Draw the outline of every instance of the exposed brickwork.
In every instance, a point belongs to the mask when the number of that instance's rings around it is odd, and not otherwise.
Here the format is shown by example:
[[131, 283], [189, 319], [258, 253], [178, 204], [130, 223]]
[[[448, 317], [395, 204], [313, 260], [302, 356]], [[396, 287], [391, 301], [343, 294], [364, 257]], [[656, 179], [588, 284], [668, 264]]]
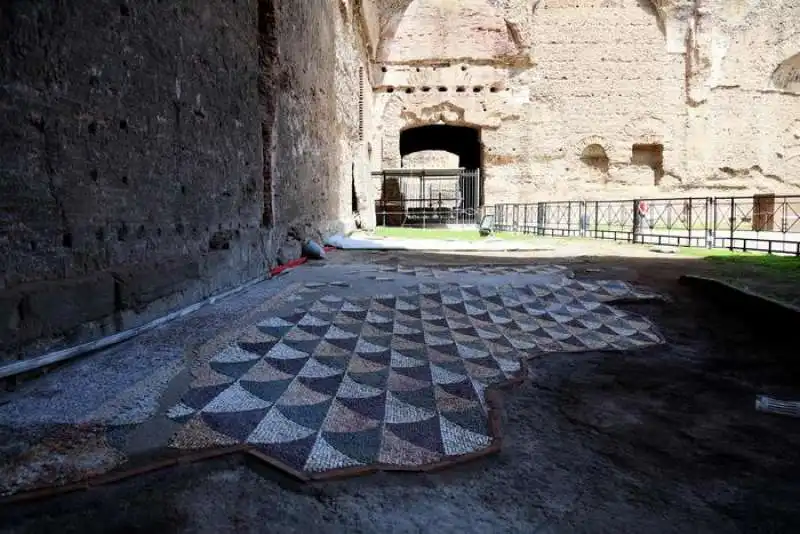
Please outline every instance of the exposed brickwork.
[[459, 159], [458, 155], [448, 152], [440, 150], [425, 150], [412, 153], [402, 158], [402, 166], [406, 168], [431, 169], [454, 169], [459, 167]]
[[401, 167], [401, 130], [433, 124], [463, 125], [478, 133], [486, 203], [551, 199], [800, 190], [800, 41], [796, 29], [800, 6], [795, 2], [756, 2], [741, 0], [360, 0], [117, 1], [87, 0], [78, 7], [41, 0], [10, 0], [0, 12], [0, 288], [0, 358], [16, 358], [128, 328], [266, 273], [278, 261], [292, 261], [303, 238], [354, 226], [353, 210], [363, 226], [373, 225], [376, 187], [369, 170]]
[[[551, 0], [536, 2], [517, 0], [471, 0], [454, 5], [443, 0], [381, 1], [382, 36], [375, 66], [376, 116], [382, 118], [375, 142], [383, 148], [377, 166], [394, 167], [399, 164], [398, 132], [407, 127], [442, 122], [480, 127], [487, 203], [560, 198], [632, 197], [638, 195], [666, 195], [768, 191], [790, 192], [800, 190], [800, 160], [792, 120], [800, 114], [795, 64], [800, 44], [792, 23], [800, 18], [800, 8], [791, 2], [763, 3], [724, 0]], [[634, 154], [633, 145], [658, 147], [663, 153], [660, 171]], [[586, 148], [596, 143], [609, 158], [600, 171], [581, 156]], [[737, 169], [733, 176], [723, 168]]]
[[[266, 273], [290, 231], [301, 238], [352, 224], [349, 198], [354, 164], [365, 150], [357, 140], [357, 91], [350, 91], [367, 56], [358, 13], [339, 10], [338, 1], [280, 2], [275, 0], [178, 2], [90, 0], [77, 4], [13, 0], [0, 11], [0, 161], [0, 353], [12, 359], [131, 327]], [[22, 351], [35, 338], [39, 344]]]

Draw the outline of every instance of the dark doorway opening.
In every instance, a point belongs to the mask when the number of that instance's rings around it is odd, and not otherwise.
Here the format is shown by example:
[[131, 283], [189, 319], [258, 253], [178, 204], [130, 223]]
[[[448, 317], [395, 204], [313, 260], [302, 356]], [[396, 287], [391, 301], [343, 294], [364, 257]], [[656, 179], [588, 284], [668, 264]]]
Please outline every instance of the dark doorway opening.
[[439, 150], [456, 154], [459, 158], [459, 166], [468, 170], [481, 169], [481, 151], [480, 133], [479, 129], [463, 126], [441, 125], [428, 125], [408, 129], [401, 132], [400, 139], [400, 157], [416, 152], [426, 150]]
[[659, 186], [664, 175], [663, 162], [663, 145], [659, 144], [634, 144], [632, 148], [631, 163], [634, 165], [650, 167], [653, 171], [654, 177], [654, 185]]
[[[478, 171], [463, 175], [459, 180], [459, 187], [463, 207], [475, 207], [483, 205], [483, 175], [480, 171], [482, 166], [482, 148], [479, 129], [466, 126], [442, 125], [436, 124], [410, 128], [401, 132], [400, 139], [400, 157], [416, 152], [430, 150], [445, 151], [457, 155], [460, 167], [468, 171]], [[473, 183], [471, 176], [478, 176], [478, 183]]]
[[584, 164], [605, 174], [609, 172], [609, 159], [603, 147], [597, 144], [593, 144], [586, 147], [583, 151], [580, 159]]
[[355, 163], [351, 163], [351, 209], [353, 213], [359, 213], [359, 204], [356, 186]]

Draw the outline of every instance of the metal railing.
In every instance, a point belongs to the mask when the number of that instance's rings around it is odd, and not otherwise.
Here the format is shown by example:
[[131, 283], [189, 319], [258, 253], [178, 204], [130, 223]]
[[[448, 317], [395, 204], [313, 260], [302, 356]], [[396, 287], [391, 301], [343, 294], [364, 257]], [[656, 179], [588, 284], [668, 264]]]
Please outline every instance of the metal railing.
[[753, 195], [755, 196], [724, 197], [648, 198], [606, 201], [561, 201], [520, 204], [498, 204], [483, 208], [483, 214], [494, 214], [494, 230], [557, 237], [580, 237], [604, 239], [634, 243], [728, 249], [734, 251], [759, 251], [800, 256], [800, 195]]
[[379, 194], [376, 203], [376, 223], [380, 226], [399, 226], [422, 227], [473, 224], [478, 222], [481, 211], [482, 194], [480, 172], [476, 170], [454, 169], [396, 169], [372, 172], [373, 179], [379, 181]]

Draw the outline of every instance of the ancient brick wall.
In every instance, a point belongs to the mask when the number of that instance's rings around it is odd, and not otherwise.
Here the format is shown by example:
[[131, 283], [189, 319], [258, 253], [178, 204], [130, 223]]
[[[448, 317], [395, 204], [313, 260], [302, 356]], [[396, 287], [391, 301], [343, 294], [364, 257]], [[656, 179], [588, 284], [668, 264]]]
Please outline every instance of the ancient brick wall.
[[[657, 12], [648, 3], [635, 0], [581, 2], [549, 1], [537, 10], [533, 23], [533, 49], [538, 60], [536, 81], [531, 86], [532, 107], [527, 115], [531, 129], [531, 181], [519, 188], [509, 187], [512, 194], [530, 191], [555, 197], [626, 196], [652, 193], [659, 184], [663, 190], [672, 186], [635, 154], [634, 145], [659, 145], [663, 147], [663, 165], [673, 175], [683, 175], [685, 107], [683, 56], [668, 53], [665, 38]], [[608, 171], [599, 173], [581, 157], [590, 145], [601, 145], [609, 160]]]
[[718, 190], [738, 195], [741, 191], [759, 191], [796, 192], [800, 183], [800, 84], [790, 80], [800, 80], [800, 35], [796, 32], [800, 14], [800, 3], [789, 1], [763, 2], [731, 2], [713, 0], [689, 22], [688, 59], [690, 116], [688, 137], [692, 139], [688, 155], [692, 191]]
[[458, 155], [442, 150], [426, 150], [408, 154], [402, 158], [402, 167], [406, 168], [429, 169], [455, 169], [459, 167], [459, 159]]
[[399, 167], [401, 163], [399, 144], [401, 131], [407, 128], [442, 123], [479, 129], [487, 184], [499, 182], [506, 176], [527, 176], [527, 133], [523, 119], [528, 99], [529, 47], [524, 31], [514, 31], [514, 8], [519, 2], [502, 5], [484, 0], [472, 0], [456, 3], [439, 0], [417, 0], [405, 6], [400, 3], [384, 3], [384, 40], [379, 48], [374, 74], [376, 82], [375, 116], [380, 117], [378, 135], [381, 148], [380, 166], [391, 168]]
[[401, 17], [389, 23], [386, 29], [393, 37], [384, 41], [378, 55], [378, 61], [427, 63], [431, 60], [447, 60], [456, 61], [463, 58], [475, 60], [490, 60], [500, 57], [516, 55], [517, 50], [512, 41], [508, 39], [505, 21], [483, 0], [460, 0], [456, 2], [444, 0], [412, 1]]
[[[520, 2], [497, 3], [475, 0], [450, 8], [438, 0], [419, 0], [411, 3], [388, 44], [381, 46], [375, 114], [382, 117], [383, 166], [391, 166], [398, 162], [397, 140], [401, 129], [441, 121], [480, 128], [487, 202], [595, 195], [632, 194], [631, 189], [654, 190], [657, 175], [650, 166], [637, 164], [632, 152], [635, 144], [663, 145], [664, 165], [675, 175], [683, 164], [684, 137], [671, 128], [685, 123], [682, 58], [668, 54], [655, 9], [634, 0], [586, 3], [547, 1], [522, 25], [517, 24]], [[603, 173], [585, 164], [581, 156], [586, 146], [600, 144], [610, 160]], [[435, 24], [445, 11], [450, 25]]]
[[[356, 2], [340, 2], [342, 16], [337, 18], [335, 27], [336, 73], [333, 87], [336, 98], [336, 119], [326, 124], [327, 134], [337, 139], [339, 148], [338, 165], [338, 175], [342, 176], [339, 190], [334, 193], [338, 201], [338, 211], [347, 219], [354, 213], [358, 213], [360, 220], [368, 226], [374, 224], [374, 200], [376, 192], [370, 173], [368, 141], [374, 126], [371, 113], [372, 95], [369, 64], [361, 59], [369, 56], [370, 40], [361, 38], [368, 35], [366, 20], [363, 11], [359, 13]], [[361, 2], [361, 6], [371, 4]], [[355, 222], [348, 219], [348, 223]]]
[[[758, 191], [795, 192], [800, 190], [800, 137], [798, 127], [800, 47], [795, 30], [800, 8], [796, 2], [781, 1], [769, 3], [726, 0], [471, 0], [454, 4], [441, 0], [380, 0], [381, 35], [376, 54], [374, 115], [381, 120], [375, 136], [381, 151], [373, 165], [394, 168], [400, 163], [399, 140], [402, 129], [436, 123], [471, 126], [480, 130], [487, 203], [526, 200], [596, 198], [726, 193], [746, 194]], [[598, 148], [603, 152], [602, 162], [594, 156]]]
[[[19, 358], [134, 326], [266, 273], [289, 234], [314, 235], [341, 227], [351, 218], [339, 200], [350, 190], [352, 175], [342, 176], [342, 145], [329, 126], [339, 122], [336, 82], [344, 63], [351, 74], [366, 60], [358, 28], [341, 37], [353, 52], [342, 56], [336, 25], [343, 15], [339, 1], [278, 2], [274, 0], [180, 2], [176, 1], [113, 2], [96, 0], [75, 3], [12, 0], [0, 10], [0, 225], [0, 348], [4, 358]], [[345, 154], [348, 166], [360, 154]]]

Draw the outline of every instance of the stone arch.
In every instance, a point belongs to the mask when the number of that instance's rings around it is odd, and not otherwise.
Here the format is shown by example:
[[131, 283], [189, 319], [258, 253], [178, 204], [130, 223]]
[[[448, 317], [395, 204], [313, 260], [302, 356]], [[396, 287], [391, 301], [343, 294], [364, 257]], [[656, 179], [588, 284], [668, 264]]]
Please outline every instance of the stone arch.
[[424, 125], [415, 125], [401, 130], [400, 137], [400, 153], [401, 157], [424, 150], [445, 151], [457, 155], [459, 159], [459, 166], [471, 169], [477, 169], [481, 167], [482, 159], [481, 127], [473, 126], [435, 123]]
[[375, 116], [380, 118], [377, 122], [377, 126], [374, 131], [376, 136], [380, 141], [381, 151], [380, 158], [380, 165], [384, 168], [399, 168], [401, 165], [401, 158], [399, 148], [399, 141], [400, 129], [402, 125], [402, 119], [401, 114], [404, 106], [404, 102], [401, 96], [395, 94], [379, 103], [376, 110]]
[[388, 125], [387, 120], [390, 120], [394, 117], [399, 118], [404, 105], [404, 101], [402, 96], [395, 94], [384, 101], [383, 106], [378, 108], [375, 115], [381, 118], [378, 128], [383, 129]]
[[651, 115], [644, 115], [636, 118], [628, 123], [624, 131], [630, 141], [639, 144], [664, 144], [664, 131], [666, 127], [664, 121]]
[[[594, 135], [583, 138], [573, 145], [573, 153], [578, 159], [582, 159], [584, 155], [589, 147], [595, 146], [600, 148], [605, 156], [610, 159], [609, 153], [611, 144], [604, 137]], [[596, 148], [591, 150], [596, 151]]]
[[573, 151], [574, 155], [581, 163], [582, 173], [587, 180], [604, 184], [609, 182], [609, 178], [610, 158], [608, 152], [611, 145], [605, 138], [593, 135], [582, 139], [573, 145]]
[[409, 102], [403, 95], [393, 94], [377, 103], [375, 116], [380, 118], [374, 134], [382, 140], [382, 163], [385, 168], [395, 168], [401, 166], [401, 155], [399, 149], [399, 138], [403, 131], [413, 128], [435, 125], [440, 125], [466, 127], [483, 132], [489, 130], [497, 130], [500, 126], [501, 118], [478, 112], [466, 110], [448, 101], [444, 101], [431, 105], [427, 105], [412, 98]]
[[585, 165], [595, 170], [604, 174], [607, 174], [609, 170], [609, 159], [605, 150], [600, 144], [589, 144], [582, 152], [580, 158]]
[[449, 102], [443, 102], [435, 105], [401, 111], [400, 116], [405, 124], [400, 129], [400, 132], [408, 129], [432, 125], [438, 125], [461, 126], [479, 130], [486, 128], [493, 128], [493, 125], [485, 124], [479, 124], [474, 121], [475, 117], [467, 117], [466, 110], [455, 105]]
[[403, 130], [410, 128], [434, 124], [442, 124], [458, 126], [465, 126], [478, 129], [497, 129], [500, 125], [501, 117], [484, 112], [478, 112], [461, 107], [447, 100], [432, 104], [412, 99], [408, 101], [402, 94], [392, 94], [389, 98], [378, 103], [375, 116], [380, 118], [380, 124], [376, 127], [386, 132], [395, 131], [398, 135]]
[[403, 155], [401, 150], [402, 161], [401, 166], [405, 168], [432, 169], [453, 169], [458, 168], [460, 164], [459, 157], [457, 153], [445, 150], [421, 150]]

